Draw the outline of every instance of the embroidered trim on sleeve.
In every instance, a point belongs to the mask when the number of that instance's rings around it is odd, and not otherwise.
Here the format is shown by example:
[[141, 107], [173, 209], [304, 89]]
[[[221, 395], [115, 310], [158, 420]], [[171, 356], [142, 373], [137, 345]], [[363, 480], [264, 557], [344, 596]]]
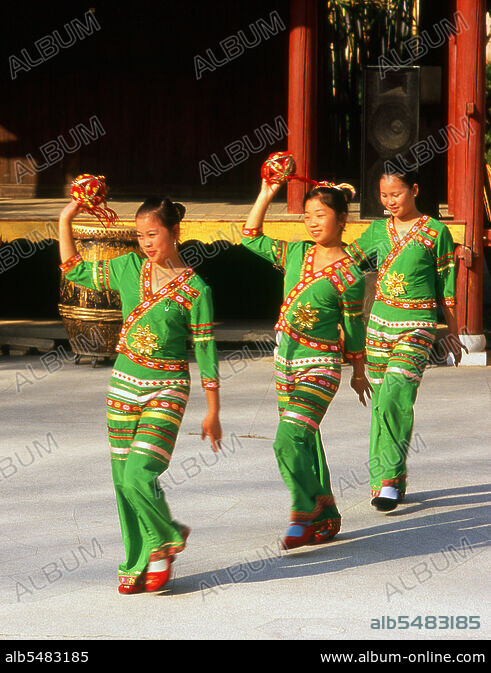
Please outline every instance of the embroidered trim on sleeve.
[[353, 301], [349, 302], [341, 299], [340, 303], [340, 307], [344, 314], [347, 319], [352, 319], [358, 318], [363, 316], [363, 301]]
[[251, 239], [256, 238], [262, 235], [263, 233], [262, 231], [262, 227], [256, 228], [245, 228], [245, 226], [242, 230], [242, 237], [244, 238]]
[[454, 261], [454, 256], [452, 252], [450, 252], [443, 256], [436, 259], [436, 265], [437, 273], [441, 274], [445, 274], [447, 272], [455, 266]]
[[205, 323], [196, 325], [190, 324], [189, 326], [192, 338], [194, 343], [214, 340], [214, 333], [213, 331], [214, 327], [213, 323]]
[[103, 291], [110, 290], [109, 279], [109, 260], [100, 260], [93, 263], [93, 267], [92, 276], [95, 289], [99, 291]]
[[286, 260], [286, 256], [288, 243], [282, 240], [275, 240], [272, 244], [272, 251], [276, 259], [276, 266], [284, 270]]
[[201, 380], [203, 390], [204, 389], [208, 389], [210, 390], [219, 388], [219, 380], [215, 378], [206, 378], [202, 377]]
[[355, 261], [358, 264], [360, 264], [368, 259], [368, 258], [362, 250], [358, 244], [356, 240], [349, 244], [345, 250]]
[[81, 255], [80, 256], [79, 252], [58, 266], [63, 271], [61, 272], [67, 273], [73, 269], [77, 266], [83, 261]]

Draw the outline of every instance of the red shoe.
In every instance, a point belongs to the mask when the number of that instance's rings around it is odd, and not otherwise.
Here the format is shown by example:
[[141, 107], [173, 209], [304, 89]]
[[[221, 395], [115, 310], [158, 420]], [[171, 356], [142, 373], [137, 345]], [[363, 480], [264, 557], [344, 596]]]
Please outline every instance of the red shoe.
[[141, 593], [145, 591], [145, 582], [141, 579], [133, 584], [126, 584], [128, 583], [121, 582], [118, 587], [118, 592], [122, 594], [134, 594]]
[[161, 590], [169, 580], [171, 573], [171, 565], [173, 561], [173, 557], [169, 556], [166, 560], [167, 560], [167, 566], [164, 571], [154, 572], [147, 572], [145, 579], [145, 592], [151, 592]]
[[282, 542], [282, 548], [286, 550], [296, 548], [308, 544], [308, 543], [312, 536], [314, 531], [310, 521], [306, 522], [301, 522], [291, 521], [287, 533]]
[[315, 530], [310, 540], [309, 544], [311, 545], [322, 544], [328, 542], [339, 532], [341, 525], [341, 520], [335, 520], [321, 526]]

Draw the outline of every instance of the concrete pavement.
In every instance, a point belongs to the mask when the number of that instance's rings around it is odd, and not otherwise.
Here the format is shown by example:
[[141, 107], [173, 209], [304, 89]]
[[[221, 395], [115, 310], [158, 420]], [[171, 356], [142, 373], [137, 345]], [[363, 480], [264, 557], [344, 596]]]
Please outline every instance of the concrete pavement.
[[[289, 495], [276, 467], [272, 446], [277, 421], [271, 357], [249, 352], [221, 353], [223, 450], [216, 456], [199, 435], [205, 407], [196, 364], [191, 364], [192, 392], [170, 468], [161, 479], [173, 516], [192, 528], [187, 548], [177, 558], [169, 588], [161, 594], [118, 595], [116, 569], [123, 555], [111, 478], [105, 424], [105, 393], [111, 368], [70, 364], [68, 353], [58, 350], [54, 359], [36, 355], [0, 358], [1, 439], [0, 452], [0, 601], [1, 639], [48, 639], [391, 640], [461, 640], [489, 638], [491, 632], [487, 597], [489, 557], [489, 428], [490, 368], [428, 368], [417, 400], [415, 431], [410, 454], [407, 502], [386, 516], [370, 507], [367, 466], [369, 411], [361, 406], [349, 386], [348, 368], [343, 368], [343, 383], [321, 427], [336, 498], [344, 520], [341, 533], [330, 544], [284, 552], [278, 547], [288, 521]], [[382, 616], [396, 620], [397, 628], [385, 619], [384, 628], [375, 628]]]

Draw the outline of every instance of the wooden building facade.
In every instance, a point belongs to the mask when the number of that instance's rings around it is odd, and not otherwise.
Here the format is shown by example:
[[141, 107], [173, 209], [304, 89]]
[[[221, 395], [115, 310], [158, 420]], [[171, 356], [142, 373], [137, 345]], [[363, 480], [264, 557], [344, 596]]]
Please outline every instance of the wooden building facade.
[[[30, 8], [27, 17], [23, 5], [11, 6], [4, 22], [4, 37], [1, 47], [4, 66], [0, 126], [0, 198], [61, 197], [67, 194], [71, 180], [82, 171], [108, 175], [113, 197], [139, 201], [149, 193], [168, 194], [179, 200], [251, 202], [258, 190], [260, 166], [269, 153], [288, 147], [294, 154], [300, 174], [360, 184], [361, 101], [356, 94], [332, 94], [344, 77], [342, 69], [334, 79], [326, 45], [333, 45], [325, 0], [192, 0], [186, 3], [164, 2], [125, 6], [108, 3], [67, 3], [50, 13], [48, 2]], [[485, 0], [418, 1], [418, 32], [430, 31], [439, 23], [464, 16], [464, 28], [424, 53], [415, 53], [415, 65], [440, 69], [441, 94], [420, 108], [422, 138], [465, 118], [471, 132], [434, 157], [430, 183], [422, 187], [437, 194], [439, 203], [448, 204], [449, 224], [457, 223], [464, 233], [457, 239], [459, 323], [469, 335], [482, 335], [483, 243], [487, 232], [483, 231]], [[304, 184], [290, 183], [287, 200], [289, 213], [300, 213]], [[376, 65], [380, 54], [372, 52], [370, 64]]]

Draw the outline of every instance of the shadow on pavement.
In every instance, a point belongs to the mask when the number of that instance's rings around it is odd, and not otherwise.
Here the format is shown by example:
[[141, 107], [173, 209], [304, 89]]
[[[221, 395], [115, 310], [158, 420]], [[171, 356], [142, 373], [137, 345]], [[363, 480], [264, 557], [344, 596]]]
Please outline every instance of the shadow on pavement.
[[[273, 547], [266, 545], [251, 552], [247, 551], [234, 565], [208, 572], [175, 578], [165, 595], [183, 595], [202, 591], [204, 599], [213, 594], [218, 595], [235, 584], [281, 580], [334, 573], [349, 569], [407, 558], [416, 564], [431, 563], [434, 568], [432, 575], [447, 571], [474, 558], [489, 545], [490, 540], [486, 534], [486, 526], [489, 522], [489, 506], [491, 483], [473, 486], [412, 494], [408, 504], [415, 500], [418, 504], [403, 513], [412, 513], [426, 508], [446, 507], [454, 505], [477, 505], [449, 512], [430, 514], [403, 520], [394, 512], [384, 516], [384, 523], [373, 524], [373, 514], [367, 516], [367, 528], [339, 534], [331, 543], [320, 546], [307, 546], [289, 552], [281, 551], [278, 539]], [[388, 570], [387, 574], [381, 574], [381, 583], [397, 579], [396, 574], [401, 570]]]

